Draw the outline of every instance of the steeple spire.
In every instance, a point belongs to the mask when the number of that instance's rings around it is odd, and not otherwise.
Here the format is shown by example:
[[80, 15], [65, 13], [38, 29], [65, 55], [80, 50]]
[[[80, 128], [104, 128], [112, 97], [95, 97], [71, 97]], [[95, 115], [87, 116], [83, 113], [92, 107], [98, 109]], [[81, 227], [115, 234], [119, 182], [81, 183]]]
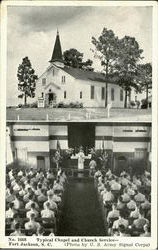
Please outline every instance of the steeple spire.
[[58, 29], [57, 28], [57, 33], [54, 47], [51, 59], [49, 62], [51, 63], [58, 62], [63, 63], [62, 52], [60, 40], [59, 33]]

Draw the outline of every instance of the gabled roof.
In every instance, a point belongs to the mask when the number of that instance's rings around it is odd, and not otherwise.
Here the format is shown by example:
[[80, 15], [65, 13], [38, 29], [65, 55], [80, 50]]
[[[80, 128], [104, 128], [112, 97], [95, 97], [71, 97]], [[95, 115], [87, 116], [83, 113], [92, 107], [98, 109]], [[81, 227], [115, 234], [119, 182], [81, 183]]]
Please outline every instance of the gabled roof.
[[52, 82], [51, 82], [47, 85], [46, 85], [44, 89], [46, 89], [51, 86], [55, 87], [56, 89], [60, 89], [60, 87], [54, 83]]
[[51, 60], [48, 62], [52, 62], [51, 63], [56, 61], [63, 62], [62, 53], [61, 45], [60, 41], [59, 32], [57, 31], [56, 39], [52, 55]]
[[[100, 72], [96, 72], [85, 70], [83, 70], [78, 68], [74, 68], [65, 66], [65, 67], [61, 69], [63, 70], [67, 73], [74, 77], [76, 79], [92, 81], [105, 82], [105, 76], [104, 74]], [[114, 79], [110, 77], [108, 81], [110, 83], [116, 84], [115, 83]]]

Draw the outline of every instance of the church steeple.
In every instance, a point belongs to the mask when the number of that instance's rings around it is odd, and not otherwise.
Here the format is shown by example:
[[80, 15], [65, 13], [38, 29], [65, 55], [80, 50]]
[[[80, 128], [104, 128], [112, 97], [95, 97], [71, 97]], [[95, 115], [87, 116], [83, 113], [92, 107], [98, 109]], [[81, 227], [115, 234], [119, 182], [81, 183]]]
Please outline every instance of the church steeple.
[[51, 59], [49, 62], [52, 63], [57, 64], [57, 66], [63, 66], [64, 62], [63, 63], [62, 52], [61, 45], [60, 41], [59, 32], [57, 29], [57, 33], [54, 47]]

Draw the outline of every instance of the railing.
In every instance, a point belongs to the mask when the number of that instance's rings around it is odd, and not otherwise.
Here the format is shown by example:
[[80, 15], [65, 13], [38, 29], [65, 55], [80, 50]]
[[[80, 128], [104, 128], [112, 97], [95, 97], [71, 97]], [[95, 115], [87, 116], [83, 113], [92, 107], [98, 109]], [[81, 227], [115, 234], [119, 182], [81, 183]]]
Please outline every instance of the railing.
[[[94, 174], [94, 170], [93, 172], [92, 170], [88, 168], [84, 168], [83, 170], [78, 169], [74, 167], [75, 168], [71, 167], [73, 168], [62, 168], [62, 171], [63, 169], [65, 173], [68, 178], [93, 178]], [[55, 171], [57, 171], [56, 169]]]

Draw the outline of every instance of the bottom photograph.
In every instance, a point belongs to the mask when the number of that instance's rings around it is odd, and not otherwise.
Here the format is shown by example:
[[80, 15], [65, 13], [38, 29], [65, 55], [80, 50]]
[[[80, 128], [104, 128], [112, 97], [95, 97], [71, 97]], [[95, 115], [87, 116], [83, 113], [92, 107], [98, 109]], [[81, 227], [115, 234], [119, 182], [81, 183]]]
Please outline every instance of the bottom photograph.
[[151, 163], [151, 123], [141, 122], [79, 122], [53, 122], [49, 121], [45, 122], [32, 121], [28, 122], [21, 121], [7, 122], [6, 133], [6, 158], [7, 162], [6, 171], [6, 201], [5, 224], [5, 236], [102, 236], [125, 237], [151, 237]]

